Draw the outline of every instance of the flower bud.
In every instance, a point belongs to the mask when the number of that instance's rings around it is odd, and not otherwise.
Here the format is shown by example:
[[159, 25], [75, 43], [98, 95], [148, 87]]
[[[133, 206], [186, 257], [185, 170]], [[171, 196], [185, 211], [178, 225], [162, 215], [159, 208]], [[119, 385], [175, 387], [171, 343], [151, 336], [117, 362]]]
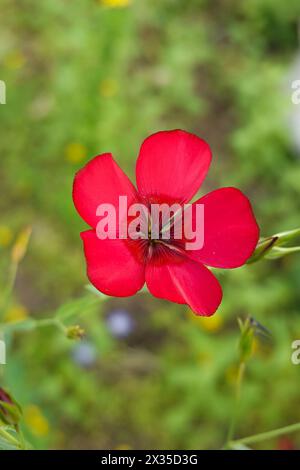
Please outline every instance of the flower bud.
[[21, 407], [19, 405], [3, 388], [0, 388], [0, 421], [6, 424], [11, 425], [17, 425], [20, 420], [22, 413]]
[[73, 326], [69, 326], [66, 331], [66, 334], [69, 339], [76, 340], [82, 339], [85, 334], [85, 332], [83, 328], [82, 328], [78, 325], [71, 325]]
[[264, 238], [259, 241], [254, 252], [250, 258], [247, 262], [247, 264], [250, 264], [260, 260], [265, 257], [265, 256], [272, 248], [276, 242], [278, 237], [274, 236], [272, 237]]
[[281, 247], [292, 242], [299, 240], [300, 236], [300, 228], [297, 229], [291, 230], [279, 233], [267, 238], [260, 239], [253, 254], [247, 262], [249, 264], [258, 261], [263, 258], [272, 259], [277, 259], [292, 253], [299, 252], [300, 250], [300, 246], [293, 246]]

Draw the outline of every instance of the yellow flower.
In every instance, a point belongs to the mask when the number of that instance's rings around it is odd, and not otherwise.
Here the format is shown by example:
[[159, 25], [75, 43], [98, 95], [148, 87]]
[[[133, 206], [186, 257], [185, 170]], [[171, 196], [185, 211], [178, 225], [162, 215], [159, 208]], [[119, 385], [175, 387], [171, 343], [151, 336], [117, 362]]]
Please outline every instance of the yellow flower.
[[74, 164], [79, 163], [86, 158], [87, 154], [87, 149], [82, 144], [78, 143], [71, 143], [66, 146], [65, 150], [65, 154], [66, 160], [70, 161], [69, 162]]
[[210, 317], [198, 316], [194, 314], [190, 309], [189, 311], [189, 316], [193, 322], [194, 321], [200, 327], [204, 330], [208, 332], [212, 332], [213, 333], [218, 331], [222, 328], [224, 321], [221, 315], [219, 314], [214, 314], [214, 315]]
[[28, 311], [25, 306], [19, 305], [14, 305], [7, 310], [4, 317], [5, 322], [11, 323], [16, 322], [22, 321], [28, 318]]
[[107, 78], [101, 81], [99, 88], [99, 91], [102, 96], [105, 97], [109, 98], [115, 96], [117, 93], [119, 88], [118, 83], [116, 80]]
[[30, 431], [35, 435], [39, 437], [42, 437], [47, 435], [49, 431], [49, 424], [46, 418], [42, 413], [39, 407], [35, 405], [31, 404], [32, 405], [27, 405], [24, 409], [24, 420]]
[[2, 225], [0, 227], [0, 246], [5, 247], [9, 245], [13, 237], [13, 233], [11, 229], [8, 226]]
[[22, 52], [23, 51], [15, 50], [9, 53], [5, 58], [4, 62], [4, 66], [8, 68], [8, 69], [15, 70], [19, 69], [23, 67], [26, 61], [26, 58]]
[[107, 7], [114, 8], [120, 8], [129, 6], [131, 2], [131, 0], [99, 0], [100, 4]]

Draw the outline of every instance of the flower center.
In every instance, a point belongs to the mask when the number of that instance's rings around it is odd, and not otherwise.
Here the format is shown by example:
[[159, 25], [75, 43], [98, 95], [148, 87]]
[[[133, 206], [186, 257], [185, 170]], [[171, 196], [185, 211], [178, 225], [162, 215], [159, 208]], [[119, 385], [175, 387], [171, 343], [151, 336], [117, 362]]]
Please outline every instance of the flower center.
[[161, 258], [167, 256], [178, 255], [182, 255], [184, 251], [182, 246], [181, 248], [182, 240], [175, 240], [173, 236], [172, 227], [174, 222], [174, 218], [172, 216], [170, 219], [163, 227], [160, 219], [159, 223], [159, 227], [154, 227], [154, 230], [152, 230], [154, 222], [150, 215], [148, 218], [148, 228], [147, 249], [147, 256], [150, 258]]

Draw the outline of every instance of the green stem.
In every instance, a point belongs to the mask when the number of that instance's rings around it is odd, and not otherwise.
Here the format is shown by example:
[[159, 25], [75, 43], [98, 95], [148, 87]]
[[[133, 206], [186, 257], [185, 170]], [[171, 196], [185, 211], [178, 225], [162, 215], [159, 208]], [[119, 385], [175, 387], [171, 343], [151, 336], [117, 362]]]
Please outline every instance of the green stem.
[[28, 318], [22, 321], [11, 323], [0, 323], [0, 331], [7, 332], [24, 331], [30, 331], [38, 328], [50, 326], [54, 326], [56, 327], [65, 334], [66, 332], [66, 328], [63, 322], [76, 316], [78, 317], [92, 312], [99, 303], [104, 301], [108, 297], [103, 294], [97, 292], [96, 289], [89, 288], [92, 292], [96, 291], [97, 296], [93, 295], [93, 296], [84, 297], [59, 308], [47, 318], [41, 319]]
[[239, 408], [241, 389], [241, 387], [245, 371], [245, 362], [240, 362], [238, 372], [236, 384], [234, 408], [233, 412], [231, 416], [231, 419], [229, 427], [225, 446], [226, 446], [231, 442], [234, 435], [237, 420]]
[[13, 291], [16, 279], [18, 267], [18, 264], [14, 263], [12, 263], [10, 269], [10, 271], [8, 283], [5, 290], [4, 290], [2, 302], [1, 301], [0, 317], [2, 317], [5, 313], [10, 303], [11, 296]]
[[66, 327], [59, 319], [54, 317], [55, 318], [49, 318], [38, 320], [30, 319], [18, 322], [12, 323], [4, 323], [0, 324], [0, 331], [7, 332], [12, 332], [22, 330], [30, 331], [38, 328], [42, 328], [52, 326], [57, 327], [61, 332], [66, 333]]
[[22, 450], [26, 450], [26, 442], [22, 431], [19, 428], [18, 430], [16, 429], [18, 433], [20, 440], [20, 449]]
[[238, 444], [250, 444], [260, 442], [265, 440], [270, 439], [286, 434], [298, 431], [300, 431], [300, 423], [296, 423], [291, 425], [280, 428], [270, 431], [250, 436], [241, 439], [235, 440], [229, 442], [229, 445]]
[[276, 259], [289, 254], [300, 252], [300, 246], [290, 247], [278, 247], [274, 246], [266, 255], [266, 259]]

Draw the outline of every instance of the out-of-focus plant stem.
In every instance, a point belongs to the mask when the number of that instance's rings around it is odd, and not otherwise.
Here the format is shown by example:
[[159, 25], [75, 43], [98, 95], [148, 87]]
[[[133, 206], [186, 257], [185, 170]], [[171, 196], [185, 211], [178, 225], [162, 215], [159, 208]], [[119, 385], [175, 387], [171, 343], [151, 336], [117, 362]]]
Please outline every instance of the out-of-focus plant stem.
[[2, 301], [0, 307], [0, 319], [5, 313], [5, 312], [9, 305], [12, 294], [14, 287], [15, 282], [18, 268], [18, 264], [12, 262], [10, 268], [10, 270], [8, 282], [6, 287], [3, 293], [3, 296]]
[[31, 319], [18, 322], [12, 323], [4, 323], [0, 324], [0, 331], [3, 331], [4, 333], [17, 331], [20, 330], [27, 330], [25, 331], [33, 330], [37, 328], [41, 328], [51, 326], [57, 327], [61, 331], [64, 333], [66, 332], [66, 328], [64, 324], [60, 320], [56, 318], [47, 318], [39, 320]]
[[56, 327], [66, 336], [68, 328], [64, 323], [64, 321], [69, 320], [73, 317], [78, 317], [91, 312], [102, 301], [107, 297], [105, 296], [99, 297], [88, 295], [74, 301], [57, 309], [53, 314], [46, 318], [40, 319], [29, 318], [18, 322], [4, 323], [0, 323], [0, 331], [7, 333], [11, 333], [17, 331], [31, 331], [38, 328], [51, 327]]
[[261, 433], [243, 438], [236, 440], [232, 440], [228, 442], [229, 447], [233, 447], [238, 444], [242, 444], [246, 445], [263, 441], [284, 435], [285, 434], [294, 433], [292, 432], [300, 431], [300, 423], [296, 423], [291, 425], [280, 428], [262, 433]]
[[229, 447], [229, 442], [231, 442], [234, 436], [239, 410], [240, 401], [241, 393], [241, 388], [243, 380], [245, 373], [246, 363], [250, 358], [252, 354], [253, 348], [254, 330], [253, 325], [251, 322], [251, 318], [247, 317], [244, 321], [238, 318], [238, 322], [240, 329], [240, 336], [238, 345], [239, 355], [239, 363], [235, 386], [235, 392], [233, 408], [229, 425], [226, 442], [224, 447], [227, 448]]
[[2, 318], [5, 312], [9, 305], [12, 295], [14, 287], [18, 269], [20, 263], [26, 254], [32, 230], [33, 229], [29, 226], [23, 229], [19, 234], [13, 247], [11, 253], [11, 260], [9, 276], [8, 280], [7, 285], [4, 291], [2, 301], [0, 305], [0, 318]]
[[246, 363], [242, 360], [239, 364], [239, 365], [235, 387], [235, 393], [234, 408], [232, 413], [228, 431], [225, 447], [229, 447], [228, 446], [232, 439], [234, 435], [236, 425], [238, 416], [240, 399], [242, 382], [244, 377]]

